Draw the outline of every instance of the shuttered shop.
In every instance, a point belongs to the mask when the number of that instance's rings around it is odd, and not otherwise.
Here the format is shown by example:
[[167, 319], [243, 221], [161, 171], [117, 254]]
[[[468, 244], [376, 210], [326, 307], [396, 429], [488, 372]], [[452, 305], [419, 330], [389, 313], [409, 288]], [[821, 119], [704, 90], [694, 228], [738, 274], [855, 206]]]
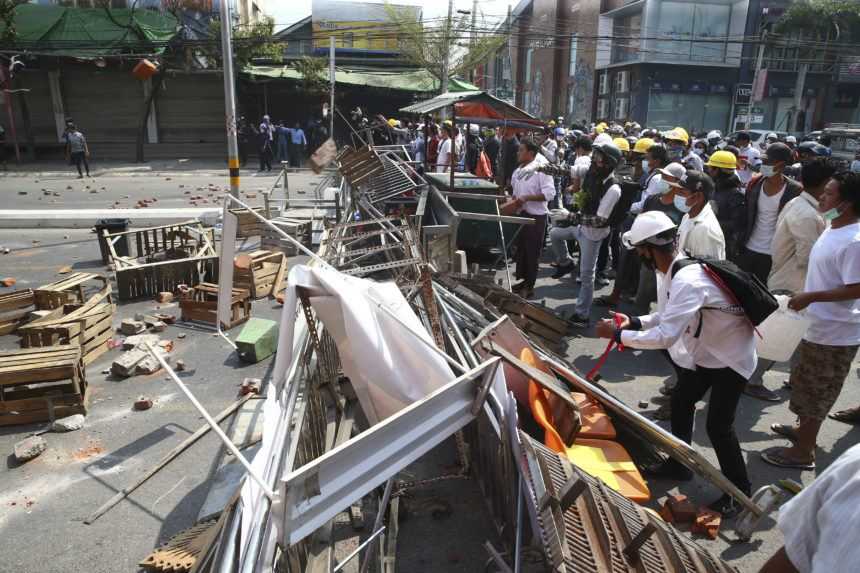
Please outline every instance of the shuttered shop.
[[214, 74], [178, 74], [167, 76], [162, 90], [158, 98], [157, 109], [160, 143], [214, 143], [223, 144], [226, 140], [223, 85], [222, 76]]
[[90, 142], [132, 142], [136, 140], [137, 130], [143, 98], [143, 90], [140, 81], [135, 79], [128, 70], [110, 69], [101, 70], [84, 68], [65, 67], [61, 73], [61, 83], [64, 99], [66, 116], [72, 118]]

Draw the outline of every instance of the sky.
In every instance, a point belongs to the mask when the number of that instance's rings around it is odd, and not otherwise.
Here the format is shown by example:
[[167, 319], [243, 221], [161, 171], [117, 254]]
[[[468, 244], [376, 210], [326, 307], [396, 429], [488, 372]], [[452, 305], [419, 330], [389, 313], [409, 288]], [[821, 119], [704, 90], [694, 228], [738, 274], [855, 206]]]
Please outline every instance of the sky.
[[[276, 30], [283, 28], [311, 14], [311, 0], [266, 0], [265, 11], [275, 19]], [[478, 0], [478, 12], [485, 14], [488, 22], [496, 22], [505, 16], [509, 3], [513, 9], [518, 0]], [[391, 4], [402, 4], [421, 5], [424, 19], [443, 17], [447, 15], [447, 3], [443, 0], [393, 0]], [[454, 0], [454, 10], [471, 10], [473, 4], [472, 0]], [[385, 3], [380, 1], [367, 0], [371, 3]]]

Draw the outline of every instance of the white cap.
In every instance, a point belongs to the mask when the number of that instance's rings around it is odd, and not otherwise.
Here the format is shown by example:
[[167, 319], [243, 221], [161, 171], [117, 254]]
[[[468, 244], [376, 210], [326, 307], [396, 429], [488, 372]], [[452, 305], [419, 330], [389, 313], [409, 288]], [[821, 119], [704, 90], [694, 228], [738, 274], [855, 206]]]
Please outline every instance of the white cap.
[[778, 137], [776, 133], [775, 133], [772, 132], [767, 134], [765, 139], [778, 139]]
[[663, 175], [667, 175], [675, 178], [681, 180], [685, 176], [686, 172], [686, 168], [682, 164], [677, 162], [672, 162], [664, 168], [658, 169], [656, 170]]
[[664, 245], [674, 241], [674, 237], [666, 240], [656, 240], [654, 237], [677, 226], [663, 211], [647, 211], [637, 216], [632, 225], [629, 231], [622, 234], [621, 239], [622, 243], [626, 249], [631, 250], [636, 246], [648, 243], [655, 245]]

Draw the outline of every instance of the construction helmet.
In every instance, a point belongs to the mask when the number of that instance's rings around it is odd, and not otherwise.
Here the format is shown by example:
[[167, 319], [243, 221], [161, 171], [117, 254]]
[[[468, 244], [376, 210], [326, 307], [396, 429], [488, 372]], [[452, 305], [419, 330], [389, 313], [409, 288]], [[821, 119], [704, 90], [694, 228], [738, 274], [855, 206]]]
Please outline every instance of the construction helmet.
[[637, 246], [641, 246], [647, 244], [658, 245], [665, 245], [674, 241], [674, 235], [670, 238], [657, 238], [657, 236], [669, 230], [676, 228], [675, 224], [664, 212], [655, 210], [646, 212], [641, 214], [636, 217], [629, 231], [622, 234], [621, 239], [622, 243], [626, 249], [631, 250]]
[[710, 167], [725, 169], [736, 169], [737, 163], [735, 155], [728, 151], [722, 150], [714, 152], [710, 157], [706, 165]]
[[682, 141], [686, 146], [689, 142], [689, 136], [687, 132], [682, 128], [677, 127], [673, 129], [662, 134], [664, 139], [668, 140], [677, 141]]
[[623, 138], [619, 137], [613, 140], [613, 144], [622, 152], [630, 152], [630, 146], [627, 140]]
[[397, 122], [395, 119], [392, 118], [387, 120], [387, 122], [390, 127], [395, 127]]
[[551, 127], [555, 127], [556, 123], [554, 120], [550, 120], [548, 123], [548, 126]]
[[722, 139], [722, 133], [718, 130], [713, 130], [708, 132], [706, 138], [709, 144], [713, 146], [720, 142]]
[[593, 146], [593, 150], [602, 154], [606, 162], [609, 163], [611, 169], [615, 169], [622, 161], [623, 157], [620, 149], [613, 143], [598, 143]]
[[655, 143], [651, 138], [644, 137], [637, 140], [634, 146], [633, 151], [637, 153], [645, 154]]
[[599, 124], [595, 127], [595, 132], [598, 134], [602, 134], [605, 130], [606, 129], [605, 124], [601, 124], [603, 123]]

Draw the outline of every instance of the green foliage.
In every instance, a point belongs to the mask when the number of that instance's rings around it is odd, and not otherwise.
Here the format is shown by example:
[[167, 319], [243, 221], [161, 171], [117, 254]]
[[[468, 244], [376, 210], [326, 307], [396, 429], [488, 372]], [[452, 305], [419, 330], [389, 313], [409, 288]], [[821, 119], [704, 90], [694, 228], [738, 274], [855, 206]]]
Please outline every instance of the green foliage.
[[16, 39], [17, 33], [14, 25], [15, 11], [16, 6], [26, 3], [28, 0], [0, 0], [0, 25], [2, 25], [2, 30], [0, 30], [0, 42], [5, 43], [12, 42]]
[[303, 91], [309, 94], [313, 94], [324, 93], [328, 88], [328, 81], [325, 76], [325, 71], [327, 67], [327, 60], [322, 58], [303, 56], [302, 58], [293, 62], [292, 67], [301, 74], [302, 78], [301, 82]]
[[777, 24], [775, 31], [782, 34], [791, 33], [800, 33], [804, 38], [819, 41], [835, 40], [840, 41], [851, 41], [848, 37], [852, 32], [856, 35], [860, 25], [860, 0], [796, 0], [789, 8]]
[[450, 76], [467, 74], [505, 43], [506, 38], [503, 34], [478, 36], [473, 43], [465, 41], [472, 27], [471, 15], [465, 14], [452, 18], [451, 29], [447, 30], [444, 23], [437, 26], [428, 26], [414, 17], [412, 12], [398, 10], [393, 6], [386, 4], [385, 8], [392, 30], [399, 37], [399, 49], [402, 58], [413, 64], [425, 69], [437, 79], [441, 79], [444, 60], [448, 59]]
[[[258, 22], [233, 27], [232, 34], [234, 65], [237, 69], [241, 70], [257, 58], [278, 61], [282, 61], [282, 50], [280, 45], [271, 41], [274, 30], [274, 19], [267, 17]], [[209, 43], [205, 51], [207, 56], [216, 63], [217, 67], [221, 67], [221, 52], [220, 37], [221, 23], [220, 19], [213, 18], [210, 22], [210, 37], [213, 41]]]

